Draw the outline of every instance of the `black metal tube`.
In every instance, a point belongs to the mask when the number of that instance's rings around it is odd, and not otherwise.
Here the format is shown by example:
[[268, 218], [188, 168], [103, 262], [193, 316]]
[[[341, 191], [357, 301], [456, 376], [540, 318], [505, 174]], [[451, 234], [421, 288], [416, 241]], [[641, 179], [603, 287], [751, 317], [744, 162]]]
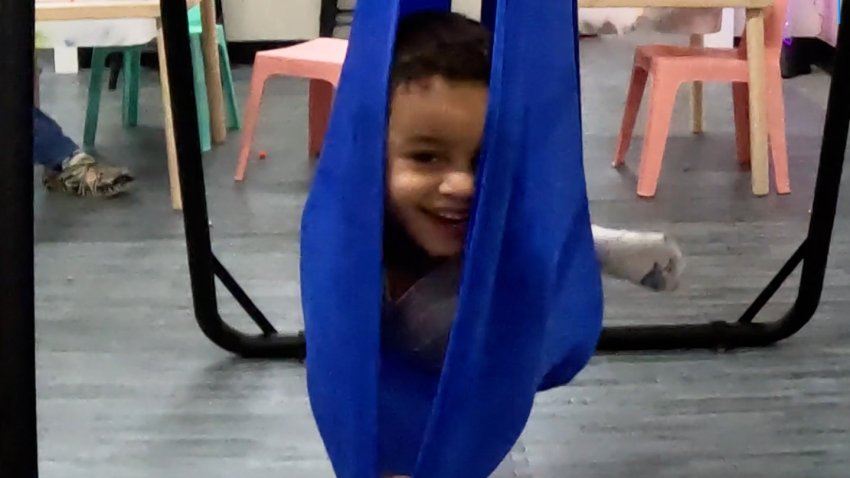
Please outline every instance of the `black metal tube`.
[[739, 319], [738, 323], [751, 323], [757, 315], [779, 289], [787, 279], [799, 265], [805, 257], [807, 241], [803, 242], [787, 261], [780, 269], [780, 270], [757, 297]]
[[200, 148], [194, 86], [186, 7], [181, 1], [164, 1], [160, 4], [171, 95], [171, 104], [174, 126], [180, 183], [183, 203], [183, 215], [194, 310], [201, 329], [211, 338], [220, 334], [223, 324], [218, 314], [212, 252], [202, 159]]
[[605, 327], [597, 347], [597, 351], [604, 352], [649, 350], [723, 349], [730, 349], [742, 347], [752, 347], [769, 345], [775, 342], [772, 337], [774, 328], [778, 327], [778, 323], [764, 324], [743, 324], [731, 322], [711, 322], [713, 323], [646, 326], [627, 326]]
[[820, 159], [807, 241], [809, 245], [803, 267], [799, 292], [796, 304], [798, 315], [788, 319], [794, 322], [792, 329], [798, 330], [813, 316], [820, 300], [827, 265], [847, 146], [848, 130], [850, 123], [850, 59], [850, 33], [848, 25], [850, 21], [850, 11], [843, 9], [839, 26], [834, 65], [824, 126]]
[[209, 321], [199, 321], [202, 330], [209, 340], [222, 349], [239, 356], [245, 358], [286, 359], [303, 360], [306, 355], [306, 343], [303, 333], [288, 334], [261, 334], [249, 335], [235, 329], [223, 321], [217, 312]]
[[[681, 325], [605, 327], [598, 346], [599, 351], [644, 350], [663, 350], [705, 348], [709, 349], [766, 346], [789, 337], [806, 325], [816, 311], [821, 296], [839, 191], [850, 116], [850, 93], [846, 87], [850, 66], [846, 25], [850, 19], [845, 18], [839, 29], [835, 70], [832, 80], [818, 174], [808, 235], [806, 240], [736, 322], [714, 322], [696, 325]], [[197, 132], [193, 107], [186, 101], [178, 107], [184, 110], [177, 129], [184, 128], [192, 134], [178, 134], [178, 139], [183, 136], [190, 137], [193, 155], [191, 161], [181, 157], [180, 165], [185, 207], [187, 238], [189, 246], [197, 319], [205, 334], [221, 347], [246, 357], [291, 357], [304, 352], [303, 336], [248, 336], [229, 327], [219, 316], [215, 302], [214, 279], [210, 262], [215, 260], [211, 252], [203, 188], [203, 172], [197, 148]], [[796, 302], [781, 319], [766, 323], [751, 323], [757, 314], [802, 261], [803, 273]], [[220, 277], [248, 313], [266, 331], [271, 326], [259, 310], [222, 266]], [[175, 64], [171, 71], [180, 70], [179, 63], [188, 64], [188, 47], [176, 45], [180, 50], [176, 57], [169, 48], [169, 65]], [[178, 82], [172, 74], [172, 91], [192, 91], [191, 78], [183, 73]], [[485, 20], [493, 20], [493, 0], [483, 3], [482, 16]], [[179, 31], [170, 36], [185, 44], [185, 34]], [[166, 25], [166, 29], [184, 29], [183, 25]], [[175, 14], [179, 14], [177, 4], [171, 4]], [[326, 7], [336, 2], [329, 0], [323, 3]], [[191, 212], [201, 208], [203, 215]]]
[[306, 343], [303, 333], [299, 333], [287, 335], [282, 334], [250, 336], [231, 329], [225, 324], [228, 330], [223, 348], [244, 358], [255, 359], [271, 359], [304, 360], [306, 356]]
[[202, 159], [200, 148], [194, 86], [186, 9], [182, 1], [162, 1], [161, 11], [171, 98], [179, 173], [183, 204], [183, 217], [195, 317], [202, 331], [214, 344], [232, 353], [251, 358], [283, 358], [302, 359], [305, 354], [305, 343], [302, 334], [286, 335], [276, 334], [272, 326], [222, 266], [218, 272], [222, 273], [222, 280], [239, 302], [264, 331], [263, 335], [247, 335], [223, 322], [218, 309], [215, 280], [217, 260], [212, 252]]
[[32, 178], [34, 74], [34, 1], [0, 0], [0, 42], [5, 48], [0, 58], [0, 223], [5, 228], [0, 243], [0, 475], [18, 478], [38, 477], [36, 409], [34, 299], [33, 190]]
[[272, 335], [278, 332], [274, 327], [229, 272], [213, 254], [214, 268], [215, 272], [221, 282], [263, 332], [266, 335]]
[[820, 158], [800, 283], [795, 303], [779, 322], [771, 337], [777, 341], [793, 336], [809, 322], [818, 308], [822, 293], [837, 208], [850, 124], [850, 92], [847, 87], [850, 76], [850, 33], [847, 26], [850, 21], [850, 13], [846, 9], [841, 14], [842, 20], [838, 29], [834, 68], [830, 85]]
[[[823, 138], [808, 235], [805, 241], [743, 315], [740, 323], [720, 322], [696, 325], [644, 326], [626, 327], [606, 327], [599, 342], [599, 351], [640, 350], [667, 350], [697, 348], [728, 348], [766, 346], [785, 339], [795, 334], [809, 322], [818, 307], [822, 291], [838, 200], [850, 121], [850, 92], [847, 87], [850, 76], [850, 48], [847, 28], [849, 12], [843, 11], [836, 50], [835, 69], [832, 76]], [[751, 323], [747, 320], [761, 309], [766, 301], [790, 274], [798, 263], [803, 256], [803, 271], [796, 301], [781, 319], [767, 323]]]

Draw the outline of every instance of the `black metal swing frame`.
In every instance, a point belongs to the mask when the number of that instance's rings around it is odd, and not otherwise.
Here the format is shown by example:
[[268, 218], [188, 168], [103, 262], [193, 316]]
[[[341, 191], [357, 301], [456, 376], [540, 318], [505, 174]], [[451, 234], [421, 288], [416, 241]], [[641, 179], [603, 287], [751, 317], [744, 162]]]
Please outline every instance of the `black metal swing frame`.
[[[836, 63], [831, 85], [815, 192], [807, 237], [752, 303], [736, 321], [720, 321], [691, 325], [653, 325], [605, 327], [597, 348], [601, 351], [692, 349], [698, 348], [725, 349], [770, 345], [794, 335], [808, 323], [818, 307], [822, 291], [838, 198], [850, 119], [850, 89], [840, 87], [850, 75], [850, 62], [846, 26], [841, 26], [839, 34]], [[306, 353], [303, 334], [288, 335], [279, 333], [212, 252], [200, 153], [196, 145], [197, 129], [192, 95], [172, 99], [177, 136], [181, 185], [183, 192], [185, 229], [196, 318], [202, 330], [215, 344], [241, 357], [303, 359]], [[163, 20], [167, 45], [172, 91], [191, 91], [191, 72], [178, 67], [188, 61], [189, 50], [185, 38], [182, 12], [163, 4]], [[252, 335], [233, 329], [220, 316], [216, 301], [215, 281], [217, 277], [260, 328], [261, 333]], [[788, 278], [802, 263], [802, 275], [795, 304], [779, 319], [771, 322], [754, 322], [755, 318]]]
[[[19, 45], [0, 55], [0, 207], [0, 223], [6, 228], [0, 246], [0, 474], [16, 477], [38, 477], [35, 368], [33, 190], [30, 162], [21, 160], [32, 156], [32, 119], [34, 43], [34, 0], [0, 0], [0, 45]], [[793, 335], [806, 325], [819, 307], [838, 199], [850, 120], [850, 37], [850, 15], [844, 9], [839, 32], [810, 223], [806, 239], [737, 321], [719, 321], [697, 325], [606, 327], [598, 347], [603, 351], [754, 347], [770, 345]], [[172, 97], [189, 268], [196, 320], [204, 334], [218, 346], [241, 357], [303, 359], [306, 352], [303, 334], [280, 335], [212, 252], [192, 78], [187, 18], [182, 0], [162, 0], [161, 5], [171, 91], [186, 92]], [[772, 322], [753, 322], [759, 313], [794, 270], [802, 264], [802, 275], [795, 304], [779, 319]], [[253, 335], [236, 330], [223, 320], [217, 306], [216, 277], [226, 287], [262, 331]]]

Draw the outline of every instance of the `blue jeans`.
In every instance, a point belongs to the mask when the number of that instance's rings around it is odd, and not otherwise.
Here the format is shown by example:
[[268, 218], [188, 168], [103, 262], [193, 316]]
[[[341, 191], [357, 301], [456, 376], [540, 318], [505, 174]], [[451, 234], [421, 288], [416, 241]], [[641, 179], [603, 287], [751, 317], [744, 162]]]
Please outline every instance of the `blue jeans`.
[[38, 108], [33, 108], [33, 165], [43, 165], [46, 169], [61, 170], [63, 161], [79, 151], [79, 146], [64, 134], [61, 128], [57, 123]]

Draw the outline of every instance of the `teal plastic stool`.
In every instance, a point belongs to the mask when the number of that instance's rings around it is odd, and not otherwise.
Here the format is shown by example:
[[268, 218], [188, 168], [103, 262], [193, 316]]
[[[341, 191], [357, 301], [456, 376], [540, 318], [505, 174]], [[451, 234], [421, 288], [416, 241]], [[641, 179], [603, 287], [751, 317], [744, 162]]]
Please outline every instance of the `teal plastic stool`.
[[[122, 108], [122, 122], [124, 127], [135, 127], [138, 122], [139, 81], [142, 46], [93, 49], [90, 80], [83, 143], [85, 148], [92, 148], [95, 143], [106, 58], [111, 52], [123, 52], [123, 70], [124, 74]], [[204, 67], [204, 61], [201, 43], [202, 26], [200, 8], [196, 7], [188, 11], [193, 71], [201, 149], [205, 152], [211, 149], [210, 117]], [[221, 76], [224, 95], [228, 127], [234, 130], [240, 129], [241, 124], [223, 26], [217, 25], [217, 35]]]
[[94, 145], [99, 116], [99, 111], [106, 57], [111, 53], [118, 51], [123, 52], [123, 68], [125, 79], [123, 84], [122, 117], [122, 122], [125, 127], [132, 127], [137, 125], [138, 119], [138, 106], [139, 74], [142, 46], [114, 48], [93, 48], [91, 73], [90, 78], [83, 144], [88, 148]]

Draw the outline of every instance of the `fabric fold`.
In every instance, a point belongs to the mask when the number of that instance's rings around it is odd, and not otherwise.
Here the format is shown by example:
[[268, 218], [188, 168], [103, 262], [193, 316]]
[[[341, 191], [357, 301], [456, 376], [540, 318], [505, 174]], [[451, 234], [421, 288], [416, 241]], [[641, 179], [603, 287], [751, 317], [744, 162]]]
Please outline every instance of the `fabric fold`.
[[396, 26], [400, 16], [422, 9], [448, 9], [450, 1], [358, 0], [350, 43], [323, 151], [302, 218], [301, 282], [307, 344], [307, 382], [313, 413], [336, 475], [343, 478], [375, 478], [389, 472], [423, 478], [487, 478], [508, 453], [526, 424], [537, 391], [568, 383], [586, 364], [593, 352], [601, 329], [602, 306], [601, 278], [593, 247], [583, 169], [576, 16], [576, 4], [557, 0], [485, 0], [482, 17], [495, 33], [487, 126], [477, 176], [477, 191], [464, 260], [457, 311], [442, 370], [416, 368], [405, 355], [381, 345], [382, 231], [388, 84]]

